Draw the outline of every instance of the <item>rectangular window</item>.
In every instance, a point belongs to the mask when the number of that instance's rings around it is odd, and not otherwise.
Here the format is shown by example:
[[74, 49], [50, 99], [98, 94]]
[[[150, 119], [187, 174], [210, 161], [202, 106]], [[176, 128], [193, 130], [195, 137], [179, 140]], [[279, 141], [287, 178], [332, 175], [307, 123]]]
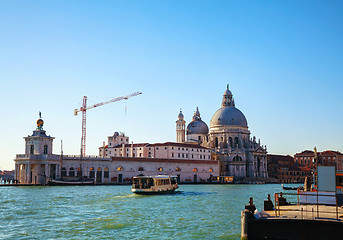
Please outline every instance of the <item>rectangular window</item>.
[[172, 153], [172, 157], [174, 157], [174, 153]]
[[109, 171], [104, 171], [104, 178], [109, 178]]
[[182, 154], [182, 158], [184, 158], [184, 154]]
[[48, 145], [44, 145], [44, 153], [42, 154], [48, 154]]
[[180, 157], [180, 153], [178, 153], [178, 157]]
[[30, 154], [34, 154], [34, 145], [30, 145]]

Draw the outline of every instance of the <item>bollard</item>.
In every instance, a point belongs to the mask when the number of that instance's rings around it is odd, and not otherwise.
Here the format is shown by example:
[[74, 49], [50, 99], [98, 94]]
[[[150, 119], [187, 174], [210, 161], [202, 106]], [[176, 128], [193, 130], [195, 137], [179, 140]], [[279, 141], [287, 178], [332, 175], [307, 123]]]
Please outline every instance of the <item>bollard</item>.
[[245, 209], [249, 210], [249, 218], [254, 218], [254, 212], [256, 209], [256, 208], [253, 202], [253, 198], [251, 196], [249, 199], [249, 205], [245, 205]]
[[245, 209], [246, 210], [241, 211], [241, 240], [247, 240], [248, 238], [248, 224], [249, 214], [249, 210]]
[[264, 210], [266, 211], [270, 211], [274, 209], [274, 206], [272, 201], [271, 200], [270, 195], [269, 193], [266, 201], [264, 201]]

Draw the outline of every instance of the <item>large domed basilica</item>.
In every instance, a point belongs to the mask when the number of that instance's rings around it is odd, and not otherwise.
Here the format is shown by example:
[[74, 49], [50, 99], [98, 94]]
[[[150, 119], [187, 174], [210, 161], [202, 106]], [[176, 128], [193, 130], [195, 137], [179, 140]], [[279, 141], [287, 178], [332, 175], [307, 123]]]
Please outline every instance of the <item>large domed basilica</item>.
[[[267, 177], [267, 151], [266, 146], [261, 146], [260, 141], [256, 142], [256, 137], [251, 138], [247, 121], [244, 115], [235, 105], [232, 93], [228, 86], [224, 93], [221, 107], [214, 114], [210, 122], [210, 129], [207, 124], [201, 120], [199, 109], [197, 108], [191, 121], [185, 129], [185, 122], [183, 113], [180, 111], [176, 125], [177, 142], [187, 142], [201, 145], [212, 149], [212, 158], [220, 161], [220, 176], [234, 176], [237, 178], [256, 178]], [[187, 140], [185, 140], [185, 133], [187, 136]]]

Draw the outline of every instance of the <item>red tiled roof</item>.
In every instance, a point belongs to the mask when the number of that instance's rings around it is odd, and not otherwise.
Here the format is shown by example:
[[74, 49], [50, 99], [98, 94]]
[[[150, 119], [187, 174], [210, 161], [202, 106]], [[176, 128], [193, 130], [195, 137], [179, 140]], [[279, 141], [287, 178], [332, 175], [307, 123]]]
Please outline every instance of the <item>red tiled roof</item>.
[[337, 151], [327, 150], [328, 151], [324, 151], [319, 154], [321, 155], [343, 155], [343, 154]]
[[306, 151], [302, 151], [301, 153], [297, 153], [293, 156], [313, 156], [314, 155], [314, 151], [308, 150], [304, 150]]
[[[126, 144], [125, 145], [124, 147], [140, 147], [149, 146], [154, 147], [165, 146], [182, 147], [194, 148], [203, 149], [209, 149], [196, 144], [182, 143], [170, 142], [166, 142], [164, 143], [156, 143], [152, 144], [146, 143]], [[123, 145], [118, 145], [114, 147], [112, 148], [121, 148], [122, 146]], [[104, 146], [107, 147], [108, 147], [108, 145]], [[99, 147], [102, 148], [104, 147]]]
[[177, 159], [172, 159], [154, 158], [144, 158], [134, 157], [136, 158], [130, 157], [112, 157], [112, 161], [120, 161], [139, 162], [160, 162], [179, 163], [187, 163], [206, 164], [218, 164], [218, 161], [216, 160], [195, 160]]

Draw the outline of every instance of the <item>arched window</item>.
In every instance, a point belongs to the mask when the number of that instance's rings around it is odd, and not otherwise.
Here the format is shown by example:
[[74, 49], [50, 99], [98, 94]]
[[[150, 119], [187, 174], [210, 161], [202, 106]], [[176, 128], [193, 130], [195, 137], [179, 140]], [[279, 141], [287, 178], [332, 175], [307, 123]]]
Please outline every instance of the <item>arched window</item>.
[[197, 168], [195, 168], [194, 167], [193, 172], [198, 172]]
[[175, 170], [177, 172], [181, 172], [181, 170], [178, 166]]
[[239, 147], [239, 141], [237, 136], [236, 138], [235, 136], [234, 141], [235, 146], [234, 147], [236, 147], [236, 146]]
[[104, 178], [109, 178], [109, 169], [107, 166], [104, 170]]
[[260, 172], [260, 169], [261, 161], [259, 157], [257, 157], [257, 171]]
[[149, 158], [151, 158], [151, 152], [149, 152], [148, 155]]
[[117, 166], [117, 171], [123, 171], [123, 167], [119, 166], [118, 168]]
[[211, 169], [210, 167], [209, 172], [211, 172], [212, 174], [213, 170], [212, 167]]
[[72, 166], [69, 170], [69, 176], [75, 176], [75, 172], [73, 167]]
[[233, 161], [242, 161], [242, 158], [239, 156], [235, 156], [233, 159]]
[[160, 167], [159, 166], [158, 171], [162, 172], [164, 170], [162, 169], [164, 168]]
[[97, 171], [102, 171], [102, 169], [103, 168], [99, 167], [98, 166]]
[[144, 168], [143, 167], [139, 167], [138, 170], [139, 171], [144, 171]]
[[229, 144], [232, 149], [233, 145], [232, 137], [229, 137]]
[[67, 171], [65, 167], [62, 167], [61, 171], [61, 175], [62, 177], [67, 176]]
[[89, 176], [90, 178], [94, 178], [95, 176], [95, 174], [94, 167], [91, 167], [90, 169]]

